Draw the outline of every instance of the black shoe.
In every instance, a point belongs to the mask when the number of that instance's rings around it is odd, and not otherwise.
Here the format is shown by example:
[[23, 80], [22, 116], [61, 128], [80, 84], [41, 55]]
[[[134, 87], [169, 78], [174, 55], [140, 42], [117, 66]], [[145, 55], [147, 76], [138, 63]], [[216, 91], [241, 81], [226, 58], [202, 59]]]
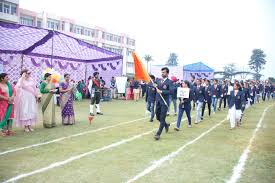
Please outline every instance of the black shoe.
[[203, 120], [203, 117], [201, 117], [201, 120]]
[[218, 111], [222, 110], [220, 109], [222, 108], [218, 108]]
[[156, 140], [160, 140], [160, 135], [155, 135], [154, 138]]
[[170, 125], [169, 122], [165, 128], [167, 134], [168, 133]]
[[153, 122], [153, 118], [152, 120], [151, 118], [149, 122]]
[[90, 113], [90, 116], [94, 116], [94, 114], [92, 113]]
[[103, 115], [103, 113], [99, 112], [95, 113], [98, 115]]
[[179, 131], [179, 128], [175, 127], [174, 129], [175, 131]]

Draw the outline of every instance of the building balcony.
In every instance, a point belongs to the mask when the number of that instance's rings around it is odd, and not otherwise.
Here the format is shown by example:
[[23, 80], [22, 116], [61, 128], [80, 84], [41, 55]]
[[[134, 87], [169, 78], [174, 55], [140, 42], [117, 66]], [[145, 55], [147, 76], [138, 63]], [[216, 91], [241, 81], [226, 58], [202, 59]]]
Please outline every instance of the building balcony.
[[5, 22], [14, 23], [19, 23], [19, 16], [15, 15], [8, 14], [6, 13], [0, 12], [0, 20]]

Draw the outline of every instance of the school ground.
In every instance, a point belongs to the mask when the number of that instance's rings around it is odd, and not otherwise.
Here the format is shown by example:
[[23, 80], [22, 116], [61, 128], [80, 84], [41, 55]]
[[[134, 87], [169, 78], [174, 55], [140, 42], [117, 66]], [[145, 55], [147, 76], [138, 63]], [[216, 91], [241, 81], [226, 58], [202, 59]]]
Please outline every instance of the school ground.
[[169, 133], [163, 133], [160, 141], [154, 141], [153, 136], [158, 126], [157, 120], [150, 124], [149, 118], [145, 118], [144, 101], [114, 101], [102, 104], [102, 110], [105, 116], [96, 116], [91, 125], [88, 121], [89, 100], [74, 103], [77, 122], [75, 126], [61, 126], [60, 121], [60, 109], [57, 108], [58, 127], [51, 129], [43, 129], [41, 122], [35, 127], [35, 132], [27, 134], [20, 129], [14, 128], [16, 135], [12, 137], [0, 137], [0, 182], [8, 181], [13, 182], [54, 182], [73, 182], [89, 182], [112, 183], [132, 182], [149, 183], [178, 183], [189, 182], [211, 183], [230, 182], [253, 183], [275, 183], [275, 102], [271, 101], [258, 104], [248, 109], [245, 114], [242, 126], [234, 130], [229, 130], [229, 124], [226, 118], [227, 110], [223, 110], [210, 117], [205, 117], [204, 121], [197, 125], [193, 124], [192, 128], [187, 128], [186, 121], [183, 121], [181, 131], [177, 132], [173, 130], [176, 117], [171, 116], [166, 119], [172, 124]]

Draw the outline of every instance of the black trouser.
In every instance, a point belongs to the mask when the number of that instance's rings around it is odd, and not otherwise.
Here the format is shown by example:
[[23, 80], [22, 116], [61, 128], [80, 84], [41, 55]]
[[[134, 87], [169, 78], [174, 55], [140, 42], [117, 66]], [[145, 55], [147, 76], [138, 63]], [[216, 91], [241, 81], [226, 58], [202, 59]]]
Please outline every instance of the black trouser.
[[97, 104], [101, 103], [100, 102], [101, 97], [100, 92], [95, 92], [93, 97], [91, 99], [91, 103], [92, 105]]
[[157, 102], [156, 107], [156, 118], [160, 123], [159, 129], [157, 133], [157, 135], [161, 135], [162, 131], [164, 127], [167, 128], [168, 126], [165, 120], [166, 118], [167, 113], [168, 109], [168, 107], [164, 104], [160, 104], [162, 103]]
[[211, 114], [211, 100], [210, 100], [206, 102], [203, 102], [202, 111], [202, 116], [203, 118], [206, 104], [207, 102], [208, 110], [209, 117]]
[[262, 94], [262, 100], [265, 101], [266, 97], [266, 93], [264, 91]]
[[251, 96], [251, 100], [250, 105], [253, 105], [255, 101], [253, 100], [255, 100], [255, 96]]
[[226, 95], [224, 96], [221, 98], [220, 97], [219, 105], [219, 109], [221, 109], [222, 102], [222, 100], [224, 104], [224, 108], [226, 108], [226, 102], [227, 98]]

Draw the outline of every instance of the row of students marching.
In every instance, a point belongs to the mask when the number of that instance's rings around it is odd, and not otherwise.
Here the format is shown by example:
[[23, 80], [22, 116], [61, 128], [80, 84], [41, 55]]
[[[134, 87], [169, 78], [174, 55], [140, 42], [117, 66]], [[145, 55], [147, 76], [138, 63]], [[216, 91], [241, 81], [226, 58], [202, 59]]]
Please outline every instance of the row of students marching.
[[[174, 130], [179, 132], [180, 129], [183, 113], [186, 113], [189, 128], [192, 127], [191, 117], [192, 105], [192, 100], [195, 105], [195, 124], [199, 124], [203, 120], [206, 107], [208, 110], [208, 115], [215, 114], [217, 110], [220, 111], [223, 106], [224, 110], [228, 105], [228, 119], [230, 122], [230, 130], [241, 124], [242, 117], [246, 108], [258, 101], [259, 96], [261, 92], [261, 83], [257, 82], [244, 82], [234, 81], [234, 84], [230, 81], [224, 81], [220, 85], [216, 79], [214, 79], [212, 85], [210, 80], [204, 79], [196, 79], [191, 82], [185, 81], [180, 83], [169, 79], [168, 80], [169, 70], [166, 66], [161, 70], [163, 78], [157, 79], [152, 75], [150, 76], [152, 80], [148, 85], [146, 93], [146, 99], [147, 109], [150, 113], [150, 122], [153, 122], [155, 115], [160, 124], [159, 129], [154, 137], [158, 141], [164, 128], [167, 133], [169, 130], [170, 124], [166, 122], [166, 118], [170, 102], [172, 101], [175, 107], [177, 102], [173, 101], [176, 95], [177, 87], [190, 88], [189, 97], [185, 98], [178, 98], [179, 105], [178, 106], [178, 114], [176, 126]], [[274, 92], [274, 87], [266, 83], [264, 87], [265, 96]]]

